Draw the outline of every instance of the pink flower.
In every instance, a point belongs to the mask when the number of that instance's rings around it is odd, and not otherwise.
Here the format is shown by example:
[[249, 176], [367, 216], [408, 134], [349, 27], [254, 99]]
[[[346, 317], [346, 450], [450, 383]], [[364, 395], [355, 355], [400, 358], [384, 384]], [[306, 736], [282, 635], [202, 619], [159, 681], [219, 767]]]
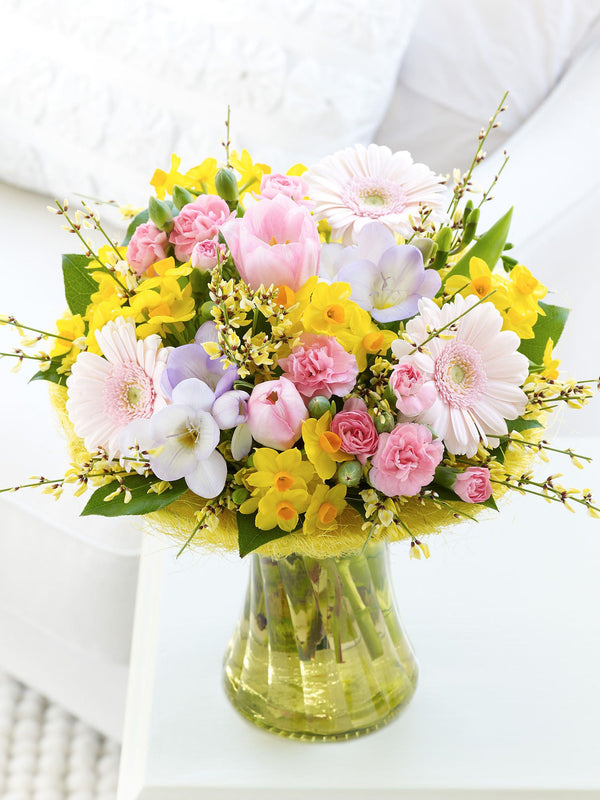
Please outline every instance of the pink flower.
[[373, 459], [369, 479], [374, 488], [389, 496], [411, 496], [416, 494], [433, 479], [436, 467], [442, 459], [444, 450], [442, 442], [438, 440], [433, 441], [431, 431], [426, 426], [414, 423], [401, 423], [394, 428], [391, 433], [380, 434], [377, 451]]
[[220, 258], [223, 262], [227, 248], [223, 244], [217, 245], [217, 242], [211, 239], [207, 239], [196, 243], [193, 248], [191, 254], [191, 261], [192, 267], [202, 270], [212, 270], [217, 264], [217, 247], [219, 248]]
[[199, 195], [196, 201], [183, 207], [178, 215], [174, 220], [174, 226], [169, 237], [171, 242], [175, 247], [175, 255], [178, 260], [184, 262], [190, 259], [193, 250], [196, 243], [209, 239], [213, 239], [217, 234], [219, 229], [232, 215], [226, 202], [216, 195]]
[[144, 274], [151, 265], [165, 258], [169, 245], [166, 233], [158, 228], [151, 222], [141, 224], [137, 227], [127, 247], [126, 259], [132, 269], [138, 276]]
[[316, 225], [308, 210], [284, 195], [279, 194], [272, 199], [263, 198], [250, 207], [242, 218], [232, 219], [224, 225], [222, 231], [242, 279], [253, 289], [258, 289], [260, 285], [288, 286], [297, 291], [310, 277], [317, 274], [320, 254], [320, 240]]
[[308, 418], [308, 412], [301, 396], [292, 382], [282, 376], [279, 380], [266, 381], [254, 387], [250, 396], [247, 407], [248, 414], [247, 423], [253, 438], [261, 444], [279, 450], [284, 450], [291, 447], [301, 436], [302, 422]]
[[466, 470], [458, 475], [452, 489], [464, 502], [471, 503], [483, 503], [491, 497], [492, 491], [489, 469], [484, 467], [468, 467]]
[[271, 199], [280, 194], [287, 196], [292, 200], [305, 205], [307, 204], [304, 199], [308, 193], [308, 184], [304, 179], [298, 176], [291, 176], [278, 173], [267, 174], [262, 176], [260, 191], [261, 197]]
[[410, 357], [406, 357], [395, 366], [390, 377], [390, 385], [396, 396], [396, 406], [401, 413], [408, 417], [413, 417], [430, 408], [436, 400], [437, 396], [434, 381], [426, 380], [424, 375], [418, 368]]
[[344, 405], [344, 410], [335, 415], [331, 424], [331, 431], [341, 439], [341, 450], [352, 455], [356, 455], [359, 462], [364, 465], [368, 457], [372, 456], [376, 452], [378, 443], [378, 435], [373, 420], [367, 412], [365, 402], [357, 398], [349, 401]]
[[304, 334], [301, 339], [301, 344], [293, 349], [289, 357], [281, 359], [279, 363], [284, 372], [284, 376], [293, 382], [300, 393], [308, 400], [318, 395], [330, 398], [332, 394], [342, 397], [350, 392], [354, 386], [359, 371], [355, 356], [346, 352], [333, 336]]

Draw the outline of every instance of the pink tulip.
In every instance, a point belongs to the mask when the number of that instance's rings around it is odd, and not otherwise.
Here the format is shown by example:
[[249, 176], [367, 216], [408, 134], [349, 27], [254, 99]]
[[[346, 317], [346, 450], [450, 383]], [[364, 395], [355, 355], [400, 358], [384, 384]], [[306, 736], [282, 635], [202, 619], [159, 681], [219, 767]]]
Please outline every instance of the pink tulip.
[[468, 467], [466, 470], [458, 475], [452, 489], [464, 502], [473, 503], [483, 503], [491, 497], [492, 491], [489, 469], [484, 467]]
[[317, 274], [320, 254], [320, 240], [315, 222], [308, 210], [284, 195], [279, 194], [273, 198], [263, 198], [248, 208], [243, 217], [230, 220], [223, 226], [222, 231], [236, 266], [243, 280], [253, 289], [258, 289], [260, 285], [288, 286], [297, 291], [310, 277]]
[[302, 423], [308, 416], [308, 412], [301, 396], [291, 381], [283, 377], [278, 380], [267, 381], [254, 387], [248, 401], [247, 408], [248, 414], [247, 423], [253, 438], [262, 445], [279, 450], [289, 449], [301, 437]]
[[141, 224], [137, 227], [127, 247], [126, 258], [132, 270], [139, 276], [144, 274], [152, 264], [165, 258], [169, 245], [166, 233], [158, 228], [151, 222]]
[[380, 435], [376, 454], [373, 458], [369, 479], [374, 488], [391, 497], [416, 495], [421, 489], [433, 480], [435, 469], [443, 457], [444, 449], [441, 440], [432, 440], [432, 433], [428, 427], [415, 423], [401, 423], [394, 428], [391, 433], [384, 433]]

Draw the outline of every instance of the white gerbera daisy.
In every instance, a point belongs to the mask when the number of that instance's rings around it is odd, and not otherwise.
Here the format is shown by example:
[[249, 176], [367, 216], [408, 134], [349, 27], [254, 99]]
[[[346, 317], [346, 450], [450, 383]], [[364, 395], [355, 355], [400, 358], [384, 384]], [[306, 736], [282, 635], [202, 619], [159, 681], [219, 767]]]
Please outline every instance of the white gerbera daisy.
[[162, 341], [158, 335], [151, 335], [142, 340], [136, 340], [134, 320], [121, 317], [107, 323], [95, 336], [104, 357], [86, 352], [80, 353], [72, 368], [72, 372], [67, 381], [68, 397], [66, 408], [76, 434], [83, 439], [86, 447], [90, 452], [100, 447], [106, 448], [111, 459], [119, 456], [119, 434], [131, 421], [150, 417], [154, 412], [167, 405], [159, 386], [170, 348], [162, 348]]
[[[478, 300], [474, 295], [463, 299], [459, 294], [454, 301], [439, 308], [432, 300], [422, 299], [419, 303], [419, 315], [406, 324], [406, 331], [413, 343], [420, 346], [435, 329], [439, 330], [467, 311], [465, 315], [439, 336], [434, 338], [411, 356], [426, 381], [432, 381], [438, 395], [432, 406], [419, 414], [412, 420], [429, 425], [443, 441], [450, 453], [474, 456], [480, 441], [491, 448], [498, 445], [498, 437], [507, 434], [506, 420], [516, 419], [524, 413], [527, 398], [521, 387], [528, 374], [528, 359], [517, 350], [521, 341], [513, 331], [502, 331], [502, 316], [489, 301], [474, 307]], [[400, 359], [415, 349], [407, 341], [398, 340], [392, 344], [393, 353]]]
[[316, 204], [313, 213], [317, 220], [326, 219], [332, 229], [333, 240], [341, 238], [344, 244], [351, 244], [364, 225], [375, 220], [406, 237], [413, 233], [410, 217], [417, 221], [423, 210], [430, 210], [430, 221], [437, 223], [445, 219], [443, 189], [443, 179], [423, 164], [415, 163], [407, 151], [392, 152], [388, 147], [371, 144], [366, 148], [361, 145], [347, 148], [325, 158], [303, 175], [309, 186], [308, 198]]

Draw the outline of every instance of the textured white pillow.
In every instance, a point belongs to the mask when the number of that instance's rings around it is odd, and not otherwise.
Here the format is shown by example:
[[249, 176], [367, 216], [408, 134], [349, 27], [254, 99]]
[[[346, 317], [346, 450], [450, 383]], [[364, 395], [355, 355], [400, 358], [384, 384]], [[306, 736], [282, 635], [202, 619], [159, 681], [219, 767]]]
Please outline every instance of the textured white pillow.
[[205, 0], [173, 3], [168, 0], [104, 0], [99, 4], [83, 4], [78, 0], [64, 0], [59, 4], [38, 0], [3, 0], [3, 43], [0, 53], [0, 179], [25, 187], [55, 194], [77, 191], [123, 202], [145, 200], [147, 183], [156, 166], [168, 167], [171, 153], [176, 151], [190, 167], [209, 154], [221, 158], [227, 103], [232, 106], [232, 136], [235, 147], [251, 149], [253, 157], [281, 168], [301, 160], [308, 163], [341, 146], [370, 141], [385, 112], [420, 0], [253, 0]]

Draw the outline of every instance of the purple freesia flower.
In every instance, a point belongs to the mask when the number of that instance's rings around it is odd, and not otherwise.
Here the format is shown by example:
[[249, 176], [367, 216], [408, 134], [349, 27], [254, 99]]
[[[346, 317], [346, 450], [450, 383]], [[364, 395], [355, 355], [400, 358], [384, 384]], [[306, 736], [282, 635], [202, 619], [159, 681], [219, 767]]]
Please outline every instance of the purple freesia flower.
[[225, 368], [223, 359], [211, 359], [202, 346], [202, 342], [217, 341], [215, 323], [207, 322], [200, 327], [193, 343], [174, 348], [169, 355], [166, 366], [161, 379], [161, 388], [167, 398], [171, 400], [174, 388], [185, 379], [197, 378], [207, 384], [214, 393], [215, 398], [232, 389], [234, 381], [238, 379], [239, 375], [237, 369], [232, 366]]
[[342, 248], [324, 245], [332, 250], [323, 260], [327, 266], [327, 279], [349, 283], [352, 288], [351, 299], [370, 313], [374, 320], [384, 323], [407, 319], [417, 314], [419, 301], [422, 297], [433, 298], [441, 286], [441, 278], [436, 270], [425, 270], [421, 252], [414, 246], [397, 244], [394, 234], [378, 221], [365, 225], [358, 235], [357, 245]]

